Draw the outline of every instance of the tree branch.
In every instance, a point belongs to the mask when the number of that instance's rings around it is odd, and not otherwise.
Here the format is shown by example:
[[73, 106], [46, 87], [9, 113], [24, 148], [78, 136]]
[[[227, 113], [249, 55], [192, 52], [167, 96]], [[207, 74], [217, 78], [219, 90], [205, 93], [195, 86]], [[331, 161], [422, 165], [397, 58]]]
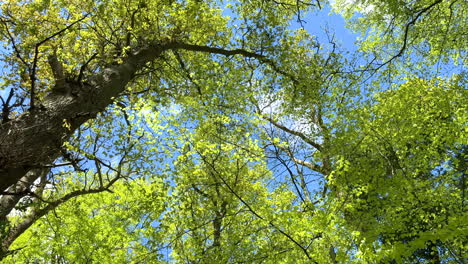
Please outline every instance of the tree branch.
[[21, 222], [15, 226], [10, 229], [7, 236], [3, 239], [2, 244], [2, 250], [3, 254], [0, 254], [0, 257], [6, 253], [3, 252], [8, 252], [10, 246], [15, 240], [18, 237], [26, 231], [30, 226], [34, 224], [36, 220], [47, 214], [47, 213], [73, 198], [83, 195], [103, 192], [104, 191], [109, 191], [109, 189], [122, 175], [118, 175], [110, 181], [104, 186], [95, 189], [79, 190], [71, 192], [59, 199], [51, 202], [47, 202], [48, 204], [44, 207], [40, 209], [33, 209], [29, 215]]
[[302, 133], [298, 131], [293, 130], [283, 125], [271, 118], [263, 114], [260, 114], [260, 116], [264, 119], [268, 121], [276, 127], [288, 133], [296, 136], [300, 138], [306, 143], [313, 147], [319, 151], [322, 151], [322, 146], [308, 138], [307, 136]]
[[48, 173], [50, 169], [35, 169], [30, 171], [23, 177], [21, 179], [17, 184], [11, 187], [5, 192], [1, 194], [0, 203], [0, 220], [6, 220], [7, 215], [11, 212], [22, 197], [33, 194], [34, 193], [30, 190], [30, 186], [40, 177]]
[[426, 7], [418, 11], [411, 21], [408, 22], [405, 26], [403, 38], [403, 44], [398, 53], [383, 63], [381, 63], [378, 67], [374, 69], [376, 71], [384, 66], [388, 64], [397, 58], [403, 55], [408, 43], [409, 30], [423, 14], [430, 10], [430, 9], [443, 1], [444, 0], [438, 0]]

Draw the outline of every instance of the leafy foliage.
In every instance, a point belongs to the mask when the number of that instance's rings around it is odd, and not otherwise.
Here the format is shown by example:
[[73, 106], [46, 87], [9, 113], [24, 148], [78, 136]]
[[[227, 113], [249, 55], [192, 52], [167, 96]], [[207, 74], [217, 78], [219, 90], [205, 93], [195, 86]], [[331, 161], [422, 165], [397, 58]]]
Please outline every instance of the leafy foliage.
[[321, 2], [285, 1], [133, 1], [129, 0], [77, 1], [10, 1], [0, 4], [3, 79], [0, 88], [3, 106], [0, 133], [0, 180], [4, 189], [0, 197], [1, 259], [7, 263], [422, 263], [463, 263], [467, 256], [466, 194], [468, 97], [465, 72], [459, 67], [466, 65], [465, 1], [364, 1], [331, 3], [344, 16], [352, 29], [363, 34], [356, 53], [350, 55], [330, 37], [326, 45], [303, 27], [306, 18], [327, 5]]

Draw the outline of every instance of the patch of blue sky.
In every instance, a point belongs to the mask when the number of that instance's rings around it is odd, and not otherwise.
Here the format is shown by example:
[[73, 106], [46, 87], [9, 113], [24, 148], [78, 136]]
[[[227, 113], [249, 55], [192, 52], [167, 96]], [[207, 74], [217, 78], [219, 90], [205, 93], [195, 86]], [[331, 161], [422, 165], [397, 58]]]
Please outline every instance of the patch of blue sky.
[[10, 56], [7, 48], [5, 48], [5, 42], [0, 40], [0, 90], [0, 95], [4, 100], [8, 97], [11, 87], [5, 85], [6, 79], [5, 81], [5, 76], [6, 76], [11, 72], [11, 68], [7, 65], [5, 63], [2, 57]]

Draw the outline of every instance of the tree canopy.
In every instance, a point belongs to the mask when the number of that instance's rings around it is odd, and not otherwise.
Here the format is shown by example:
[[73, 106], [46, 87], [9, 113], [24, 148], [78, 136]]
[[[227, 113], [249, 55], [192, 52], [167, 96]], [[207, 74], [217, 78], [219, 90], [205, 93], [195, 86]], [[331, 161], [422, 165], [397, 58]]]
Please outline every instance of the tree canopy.
[[[468, 96], [466, 71], [468, 40], [466, 19], [468, 3], [460, 0], [368, 1], [251, 0], [247, 1], [43, 0], [8, 0], [0, 4], [0, 50], [2, 119], [0, 125], [0, 259], [5, 263], [464, 263], [468, 257], [468, 215], [466, 207], [466, 178], [468, 167]], [[360, 35], [352, 48], [344, 46], [330, 28], [310, 27], [314, 17], [325, 12], [342, 15], [349, 29]]]

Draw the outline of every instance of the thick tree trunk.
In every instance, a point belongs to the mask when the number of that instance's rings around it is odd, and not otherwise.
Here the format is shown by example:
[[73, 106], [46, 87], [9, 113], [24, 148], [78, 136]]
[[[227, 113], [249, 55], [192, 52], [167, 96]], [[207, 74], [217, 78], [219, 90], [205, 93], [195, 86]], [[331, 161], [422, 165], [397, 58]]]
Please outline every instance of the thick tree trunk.
[[137, 71], [147, 62], [156, 58], [167, 46], [155, 45], [143, 49], [127, 58], [123, 64], [109, 67], [92, 77], [88, 83], [81, 83], [69, 81], [64, 83], [65, 87], [54, 90], [67, 91], [62, 93], [52, 92], [41, 101], [41, 105], [29, 110], [15, 119], [0, 125], [0, 191], [4, 191], [10, 186], [16, 183], [31, 169], [38, 168], [51, 163], [60, 155], [60, 148], [69, 137], [81, 124], [94, 117], [112, 103], [112, 99], [120, 94]]

